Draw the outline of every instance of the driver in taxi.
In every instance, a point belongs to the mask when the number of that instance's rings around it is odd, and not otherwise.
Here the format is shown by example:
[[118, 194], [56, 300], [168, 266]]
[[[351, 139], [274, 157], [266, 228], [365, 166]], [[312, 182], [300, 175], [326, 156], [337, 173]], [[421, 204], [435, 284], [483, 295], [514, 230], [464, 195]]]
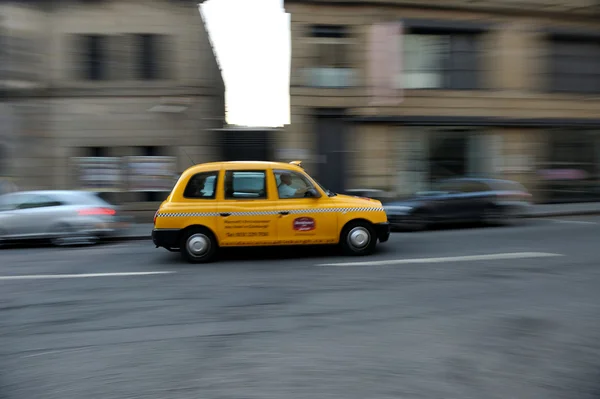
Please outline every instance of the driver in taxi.
[[283, 173], [280, 177], [280, 183], [278, 187], [279, 198], [293, 198], [304, 197], [305, 193], [309, 190], [307, 187], [295, 189], [291, 186], [292, 180], [291, 174], [287, 173]]

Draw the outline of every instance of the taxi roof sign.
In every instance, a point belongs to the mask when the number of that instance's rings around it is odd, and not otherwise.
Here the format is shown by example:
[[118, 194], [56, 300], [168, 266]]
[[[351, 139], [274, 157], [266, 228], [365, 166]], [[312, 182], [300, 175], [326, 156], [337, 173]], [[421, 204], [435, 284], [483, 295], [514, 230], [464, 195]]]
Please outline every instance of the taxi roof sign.
[[291, 164], [297, 166], [301, 168], [303, 168], [302, 163], [302, 161], [298, 160], [289, 162]]

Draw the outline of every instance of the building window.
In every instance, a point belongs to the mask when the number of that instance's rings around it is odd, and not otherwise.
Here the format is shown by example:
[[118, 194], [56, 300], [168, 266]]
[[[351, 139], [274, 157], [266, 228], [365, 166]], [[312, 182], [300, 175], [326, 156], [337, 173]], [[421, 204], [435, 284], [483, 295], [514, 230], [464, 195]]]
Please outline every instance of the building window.
[[551, 41], [549, 58], [550, 80], [550, 90], [554, 92], [589, 93], [596, 93], [600, 92], [600, 44], [591, 40], [585, 41], [570, 39], [555, 39]]
[[451, 33], [443, 34], [412, 33], [404, 35], [403, 52], [404, 68], [403, 72], [402, 87], [408, 89], [438, 89], [461, 90], [473, 90], [479, 88], [478, 35], [471, 33]]
[[97, 35], [83, 35], [82, 39], [83, 67], [83, 75], [84, 79], [93, 81], [106, 80], [108, 76], [107, 36]]
[[313, 49], [313, 55], [311, 64], [308, 70], [307, 85], [317, 87], [348, 87], [354, 85], [354, 72], [350, 57], [352, 48], [352, 44], [345, 26], [320, 25], [314, 25], [312, 29], [310, 41]]
[[136, 37], [136, 43], [137, 57], [136, 61], [138, 78], [141, 80], [154, 80], [163, 79], [165, 75], [163, 44], [165, 39], [164, 35], [150, 34], [138, 34]]

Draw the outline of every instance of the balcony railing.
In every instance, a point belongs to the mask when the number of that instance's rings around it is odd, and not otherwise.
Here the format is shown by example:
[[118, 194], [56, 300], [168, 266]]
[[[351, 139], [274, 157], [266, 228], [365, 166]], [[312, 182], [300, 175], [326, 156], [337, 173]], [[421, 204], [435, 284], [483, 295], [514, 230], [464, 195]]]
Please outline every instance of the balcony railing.
[[357, 73], [356, 69], [350, 68], [332, 68], [315, 67], [311, 68], [304, 69], [304, 81], [305, 85], [310, 87], [333, 88], [342, 88], [355, 87], [357, 84]]

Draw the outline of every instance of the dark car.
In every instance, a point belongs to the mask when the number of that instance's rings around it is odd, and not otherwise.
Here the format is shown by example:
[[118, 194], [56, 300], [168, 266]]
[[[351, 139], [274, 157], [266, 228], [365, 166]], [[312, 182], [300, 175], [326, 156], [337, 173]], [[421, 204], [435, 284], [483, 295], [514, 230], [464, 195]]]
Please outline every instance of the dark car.
[[390, 194], [382, 190], [378, 189], [367, 189], [369, 188], [362, 189], [347, 189], [342, 192], [342, 194], [353, 196], [369, 198], [385, 202], [390, 200]]
[[525, 215], [531, 203], [531, 195], [521, 184], [512, 181], [495, 179], [461, 178], [452, 178], [435, 183], [431, 191], [420, 192], [411, 198], [387, 202], [384, 206], [391, 226], [395, 228], [408, 228], [414, 230], [421, 230], [435, 224], [446, 223], [483, 222], [487, 224], [497, 224], [508, 223]]

